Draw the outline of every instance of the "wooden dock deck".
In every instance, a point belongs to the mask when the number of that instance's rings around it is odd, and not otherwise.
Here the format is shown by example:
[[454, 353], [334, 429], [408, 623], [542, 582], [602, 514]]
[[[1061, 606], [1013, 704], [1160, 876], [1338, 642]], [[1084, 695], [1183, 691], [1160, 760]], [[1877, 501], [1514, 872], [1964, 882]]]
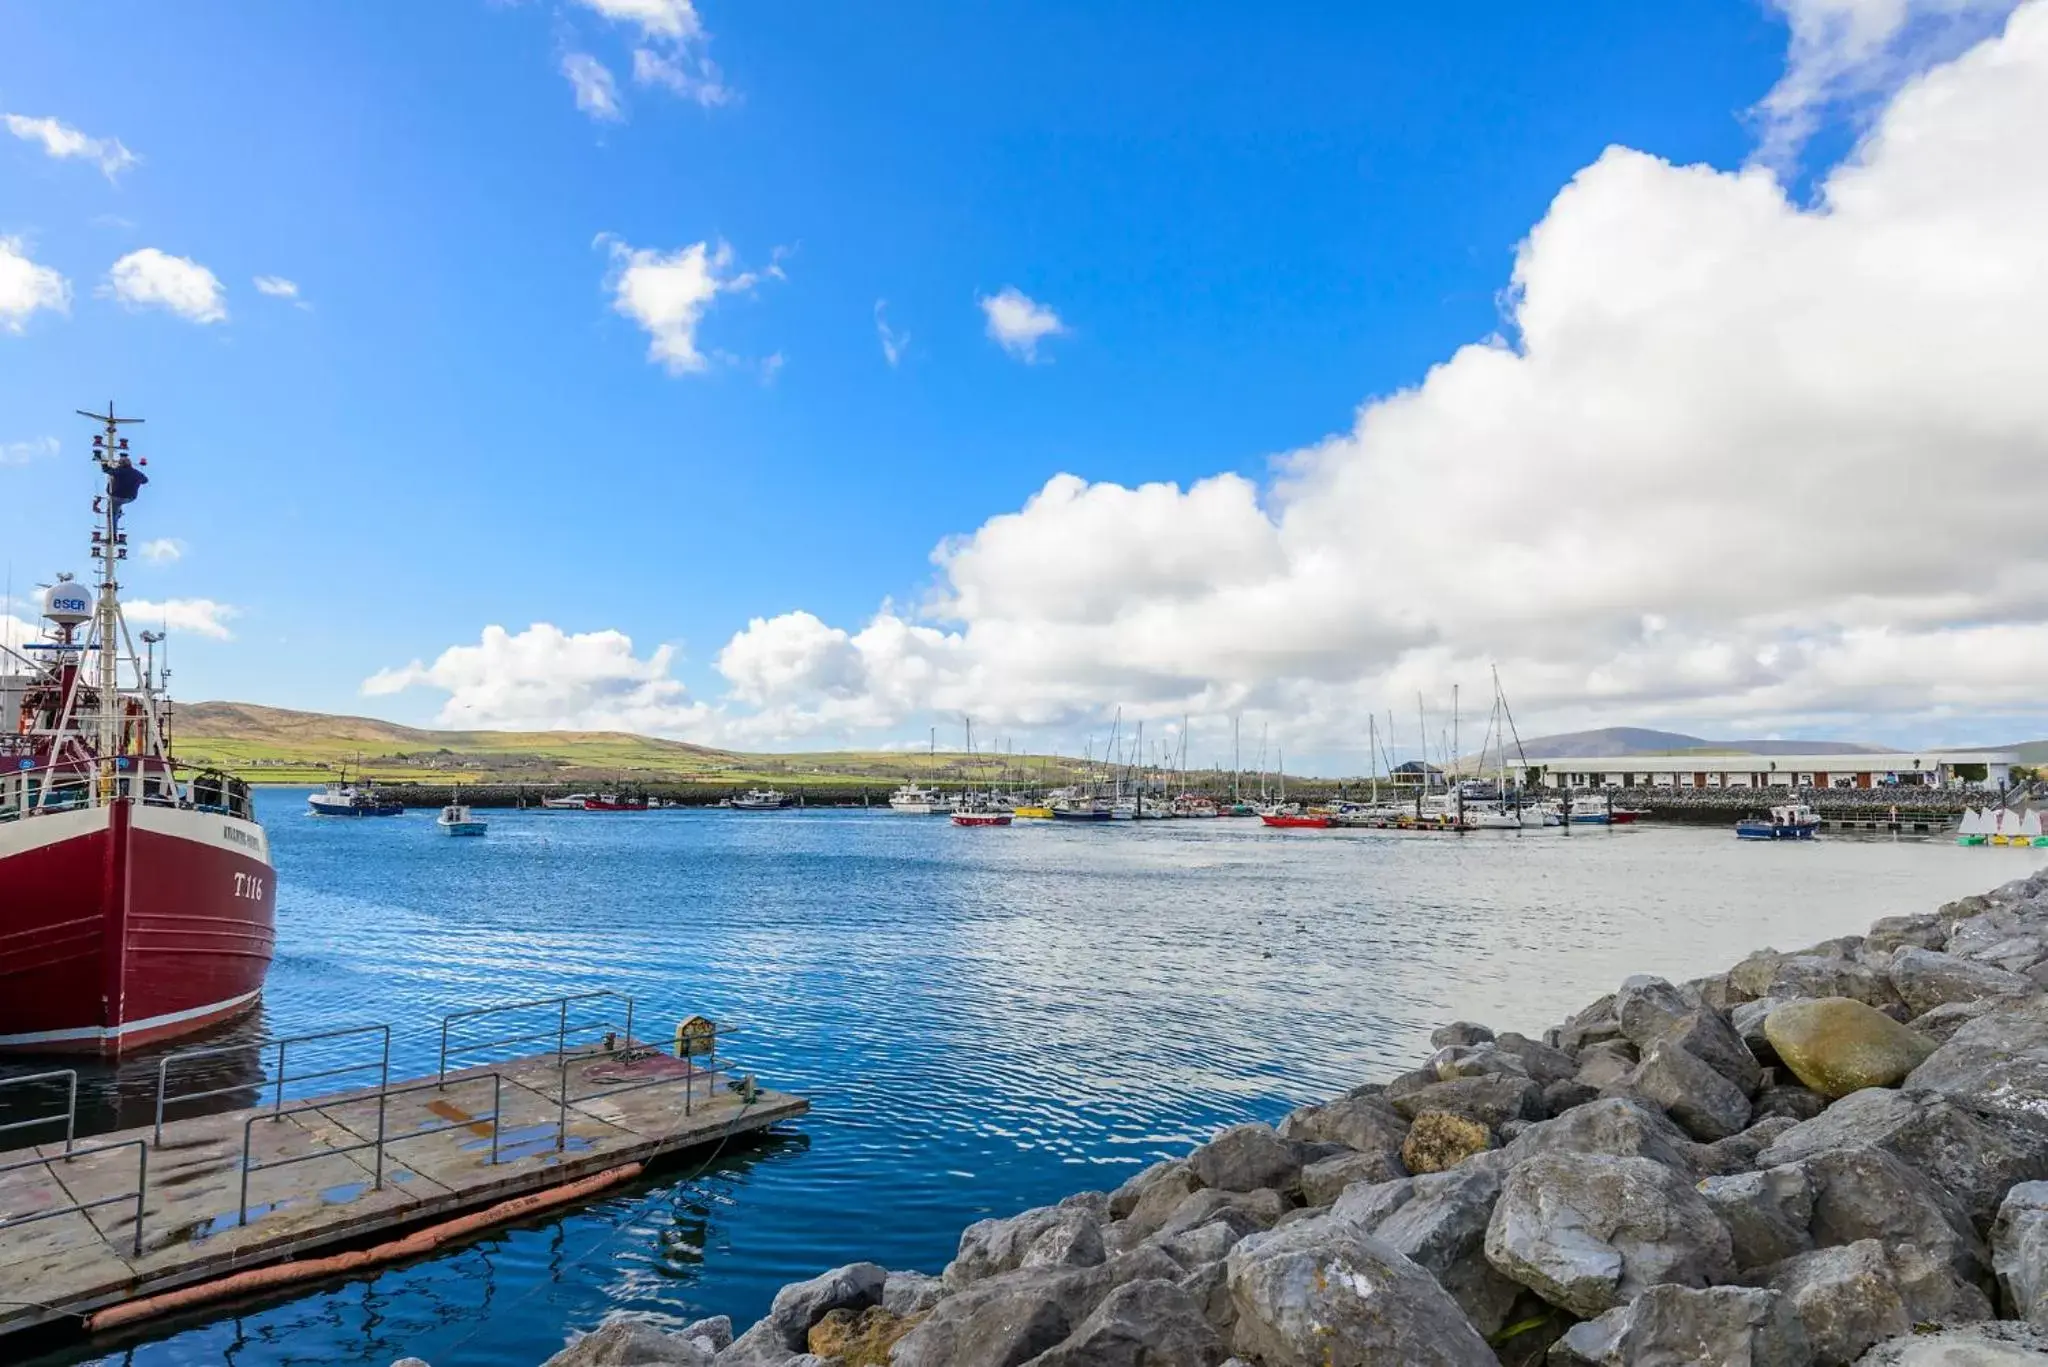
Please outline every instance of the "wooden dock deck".
[[[0, 1336], [259, 1266], [363, 1241], [375, 1234], [439, 1220], [627, 1165], [714, 1145], [807, 1112], [804, 1099], [761, 1089], [746, 1096], [728, 1084], [730, 1073], [644, 1049], [624, 1057], [598, 1049], [560, 1053], [545, 1053], [322, 1097], [224, 1112], [80, 1140], [69, 1155], [61, 1141], [1, 1154], [0, 1197]], [[22, 1218], [66, 1210], [25, 1224]]]

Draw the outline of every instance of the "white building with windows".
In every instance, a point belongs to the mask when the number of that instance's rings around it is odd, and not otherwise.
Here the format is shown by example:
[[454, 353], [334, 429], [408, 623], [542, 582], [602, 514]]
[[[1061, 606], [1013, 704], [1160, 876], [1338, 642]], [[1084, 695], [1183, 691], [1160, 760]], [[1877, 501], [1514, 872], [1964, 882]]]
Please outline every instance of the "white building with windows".
[[1613, 757], [1566, 757], [1541, 761], [1543, 787], [1558, 788], [1651, 787], [1723, 789], [1785, 787], [1862, 789], [1889, 787], [1985, 787], [1995, 789], [2009, 783], [2018, 754], [2007, 750], [1941, 750], [1912, 753], [1777, 755], [1691, 753]]

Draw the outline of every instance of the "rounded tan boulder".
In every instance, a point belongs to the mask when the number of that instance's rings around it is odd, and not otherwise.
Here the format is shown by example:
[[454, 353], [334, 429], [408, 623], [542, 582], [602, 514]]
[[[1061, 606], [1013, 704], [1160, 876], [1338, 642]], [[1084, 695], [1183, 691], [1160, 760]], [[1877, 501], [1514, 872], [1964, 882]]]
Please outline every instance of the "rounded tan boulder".
[[1764, 1021], [1764, 1034], [1783, 1062], [1807, 1087], [1831, 1100], [1865, 1088], [1895, 1086], [1937, 1048], [1935, 1042], [1864, 1003], [1844, 996], [1792, 1001], [1771, 1011]]

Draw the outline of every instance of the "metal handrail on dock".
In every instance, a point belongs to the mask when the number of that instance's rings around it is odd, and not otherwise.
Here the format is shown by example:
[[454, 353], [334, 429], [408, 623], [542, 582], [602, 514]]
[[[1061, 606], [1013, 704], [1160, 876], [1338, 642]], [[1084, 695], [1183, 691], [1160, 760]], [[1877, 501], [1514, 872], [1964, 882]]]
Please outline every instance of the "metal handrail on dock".
[[[80, 1148], [68, 1148], [61, 1161], [68, 1162], [77, 1159], [133, 1147], [137, 1150], [138, 1173], [134, 1191], [90, 1201], [55, 1207], [16, 1217], [0, 1217], [0, 1232], [48, 1219], [75, 1213], [80, 1214], [99, 1207], [134, 1201], [136, 1230], [132, 1250], [138, 1256], [142, 1253], [149, 1144], [139, 1138]], [[0, 1175], [46, 1165], [50, 1160], [39, 1157], [0, 1165]]]
[[[395, 1137], [386, 1135], [388, 1098], [420, 1091], [444, 1089], [445, 1083], [437, 1079], [394, 1088], [381, 1084], [375, 1095], [377, 1106], [377, 1130], [375, 1139], [262, 1163], [251, 1163], [253, 1126], [260, 1120], [280, 1121], [286, 1116], [323, 1110], [337, 1104], [332, 1101], [316, 1101], [249, 1116], [243, 1126], [243, 1143], [237, 1225], [247, 1225], [249, 1182], [251, 1173], [371, 1149], [375, 1151], [373, 1190], [383, 1190], [385, 1148], [402, 1140], [419, 1138], [472, 1127], [485, 1117], [476, 1117], [439, 1126], [412, 1130]], [[499, 1163], [503, 1076], [494, 1071], [457, 1079], [457, 1083], [490, 1079], [493, 1085], [489, 1166]], [[366, 1096], [350, 1100], [369, 1100]]]
[[72, 1151], [75, 1138], [78, 1088], [78, 1075], [75, 1069], [62, 1069], [0, 1079], [0, 1087], [18, 1086], [62, 1078], [68, 1081], [68, 1100], [63, 1114], [36, 1117], [0, 1125], [0, 1133], [63, 1122], [65, 1126], [65, 1148], [67, 1155]]
[[[570, 1035], [607, 1030], [612, 1036], [612, 1047], [633, 1048], [633, 1031], [636, 1002], [632, 996], [603, 988], [596, 991], [474, 1008], [446, 1014], [442, 1019], [437, 1077], [445, 1080], [449, 1071], [449, 1057], [553, 1039], [558, 1060], [567, 1055]], [[451, 1044], [451, 1033], [458, 1022], [474, 1021], [493, 1016], [535, 1011], [552, 1007], [557, 1015], [553, 1028], [481, 1041], [466, 1041], [457, 1036]], [[624, 1022], [607, 1019], [570, 1024], [570, 1010], [573, 1004], [600, 1001], [624, 1002]], [[622, 1029], [624, 1038], [623, 1046], [617, 1044], [617, 1036]]]
[[[286, 1082], [303, 1082], [377, 1070], [380, 1088], [388, 1086], [391, 1037], [390, 1024], [375, 1024], [262, 1040], [193, 1048], [171, 1052], [159, 1060], [152, 1142], [161, 1145], [167, 1104], [209, 1098], [270, 1087], [273, 1091], [273, 1114], [281, 1111]], [[173, 1094], [168, 1091], [168, 1076], [171, 1065], [196, 1058], [267, 1049], [276, 1049], [275, 1077], [266, 1083], [241, 1083], [219, 1088]], [[290, 1076], [287, 1067], [287, 1049], [291, 1046], [372, 1034], [380, 1035], [381, 1045], [379, 1060]]]

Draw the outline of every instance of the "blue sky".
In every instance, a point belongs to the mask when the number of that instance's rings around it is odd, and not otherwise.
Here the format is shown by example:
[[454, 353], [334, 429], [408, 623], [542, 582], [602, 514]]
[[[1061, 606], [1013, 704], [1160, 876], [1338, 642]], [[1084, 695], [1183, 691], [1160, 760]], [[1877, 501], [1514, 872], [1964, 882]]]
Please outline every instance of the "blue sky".
[[[0, 475], [16, 589], [83, 560], [86, 426], [70, 410], [112, 399], [141, 414], [154, 481], [131, 521], [134, 540], [175, 539], [178, 558], [132, 564], [130, 596], [228, 605], [227, 638], [179, 632], [177, 693], [427, 720], [622, 723], [767, 745], [905, 737], [964, 709], [1056, 737], [1103, 710], [1302, 712], [1290, 686], [1342, 685], [1313, 704], [1323, 735], [1458, 671], [1419, 664], [1418, 637], [1359, 640], [1336, 666], [1272, 649], [1255, 669], [1166, 657], [1100, 680], [991, 647], [1035, 633], [980, 621], [933, 549], [1024, 508], [1058, 474], [1114, 490], [1242, 476], [1272, 521], [1285, 522], [1272, 462], [1350, 433], [1360, 405], [1416, 384], [1463, 346], [1524, 326], [1504, 299], [1518, 246], [1610, 144], [1735, 176], [1758, 153], [1760, 100], [1788, 77], [1788, 14], [1758, 3], [1500, 6], [929, 5], [787, 9], [645, 0], [383, 6], [125, 5], [110, 11], [0, 1], [0, 110], [120, 143], [136, 160], [51, 155], [40, 133], [0, 137], [0, 237], [66, 283], [67, 306], [19, 313], [0, 339]], [[1623, 690], [1603, 718], [1542, 672], [1532, 710], [1563, 720], [1954, 729], [1951, 714], [1805, 693], [1734, 706]], [[494, 623], [516, 636], [533, 624], [631, 638], [623, 676], [548, 674], [493, 687], [431, 666]], [[701, 369], [659, 365], [618, 291], [634, 260], [661, 265], [698, 243], [726, 282], [686, 332]], [[861, 635], [885, 604], [965, 668], [947, 689], [889, 676]], [[1815, 102], [1821, 126], [1778, 173], [1795, 212], [1867, 126], [1838, 103]], [[196, 305], [169, 281], [124, 300], [107, 284], [113, 263], [145, 248], [204, 267], [220, 290]], [[996, 338], [982, 302], [1013, 289], [1059, 320], [1028, 357]], [[787, 625], [778, 673], [717, 668], [719, 652], [754, 619]], [[567, 67], [608, 71], [617, 109], [580, 107]], [[633, 79], [636, 48], [689, 73], [685, 91]], [[1514, 651], [1446, 627], [1422, 635], [1498, 658]], [[1881, 102], [1911, 71], [1835, 88]], [[1437, 538], [1456, 538], [1460, 494], [1446, 485]], [[1614, 658], [1596, 649], [1565, 663], [1589, 681]], [[877, 331], [877, 303], [903, 348], [892, 366]], [[1713, 636], [1712, 612], [1662, 614]], [[294, 282], [296, 299], [260, 292], [257, 276]], [[365, 679], [422, 665], [366, 699]]]

